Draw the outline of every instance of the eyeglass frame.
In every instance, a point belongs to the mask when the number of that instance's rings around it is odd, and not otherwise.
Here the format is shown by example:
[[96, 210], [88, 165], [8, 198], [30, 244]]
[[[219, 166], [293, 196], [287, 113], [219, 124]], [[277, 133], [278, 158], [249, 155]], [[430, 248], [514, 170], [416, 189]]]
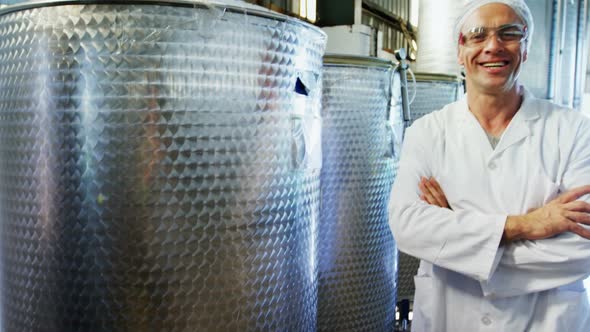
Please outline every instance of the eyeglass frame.
[[[462, 32], [459, 33], [459, 38], [458, 42], [460, 46], [471, 47], [483, 43], [489, 39], [491, 31], [495, 35], [498, 41], [503, 42], [501, 43], [512, 42], [503, 40], [498, 33], [498, 31], [516, 27], [522, 32], [522, 36], [518, 42], [519, 43], [524, 41], [528, 39], [528, 30], [526, 25], [522, 24], [514, 23], [504, 24], [494, 28], [492, 27], [485, 27], [477, 26], [472, 28], [465, 34]], [[465, 40], [467, 33], [474, 33], [478, 29], [482, 29], [486, 37], [480, 42], [476, 43], [472, 45], [468, 45]], [[515, 39], [513, 42], [517, 42]]]

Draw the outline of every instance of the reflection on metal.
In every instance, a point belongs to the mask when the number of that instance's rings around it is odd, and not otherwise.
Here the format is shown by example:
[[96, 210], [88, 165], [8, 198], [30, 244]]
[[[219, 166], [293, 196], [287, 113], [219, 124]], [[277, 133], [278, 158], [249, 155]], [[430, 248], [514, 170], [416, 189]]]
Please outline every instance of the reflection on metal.
[[251, 11], [246, 16], [234, 7], [180, 2], [171, 7], [158, 0], [158, 5], [77, 4], [12, 8], [0, 16], [0, 309], [4, 331], [195, 331], [314, 330], [317, 320], [317, 269], [315, 248], [319, 203], [320, 149], [312, 143], [318, 141], [322, 59], [325, 37], [318, 29], [282, 15]]
[[[462, 85], [461, 81], [457, 76], [426, 73], [416, 73], [416, 92], [414, 100], [410, 106], [412, 117], [412, 123], [423, 116], [437, 110], [439, 110], [444, 106], [457, 100], [462, 93]], [[412, 83], [407, 83], [410, 85], [409, 90], [413, 90]]]
[[395, 297], [396, 247], [388, 224], [387, 207], [391, 186], [395, 177], [397, 159], [403, 127], [401, 108], [399, 76], [393, 74], [393, 65], [371, 58], [331, 57], [324, 59], [324, 89], [322, 115], [322, 146], [323, 162], [321, 175], [322, 203], [319, 231], [318, 252], [319, 278], [318, 331], [331, 331], [365, 330], [370, 331], [392, 331], [395, 317]]
[[398, 268], [397, 281], [398, 289], [397, 291], [398, 301], [407, 300], [413, 301], [415, 291], [414, 278], [417, 274], [420, 262], [418, 258], [411, 256], [400, 251], [398, 257]]

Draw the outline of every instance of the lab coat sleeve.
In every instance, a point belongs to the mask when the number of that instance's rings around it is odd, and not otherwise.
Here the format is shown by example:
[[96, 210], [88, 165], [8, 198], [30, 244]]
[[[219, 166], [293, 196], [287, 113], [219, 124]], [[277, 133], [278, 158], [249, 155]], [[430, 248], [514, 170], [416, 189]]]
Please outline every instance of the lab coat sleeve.
[[441, 149], [444, 134], [437, 130], [435, 120], [423, 118], [416, 122], [408, 129], [403, 145], [400, 163], [397, 176], [393, 186], [389, 207], [389, 223], [400, 251], [442, 267], [458, 272], [478, 280], [487, 280], [501, 253], [499, 247], [507, 215], [501, 214], [493, 215], [470, 211], [454, 211], [427, 204], [420, 199], [419, 182], [421, 176], [432, 176], [432, 166], [437, 165], [437, 149]]
[[[566, 285], [572, 282], [586, 278], [590, 273], [590, 241], [575, 234], [567, 232], [552, 238], [534, 241], [520, 241], [507, 245], [496, 269], [489, 280], [480, 283], [485, 296], [500, 297], [508, 297], [546, 290]], [[562, 158], [566, 160], [561, 182], [561, 192], [583, 185], [590, 184], [590, 125], [583, 118], [579, 127], [572, 132], [578, 133], [570, 138], [560, 139], [567, 141], [562, 146], [572, 146]], [[589, 196], [584, 196], [582, 200], [590, 202]], [[571, 138], [571, 143], [566, 140]]]

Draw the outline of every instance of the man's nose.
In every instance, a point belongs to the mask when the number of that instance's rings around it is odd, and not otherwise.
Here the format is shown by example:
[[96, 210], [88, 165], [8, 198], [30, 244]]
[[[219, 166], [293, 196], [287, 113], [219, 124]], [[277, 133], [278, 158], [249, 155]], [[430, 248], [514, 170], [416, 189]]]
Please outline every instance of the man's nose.
[[503, 50], [504, 48], [504, 43], [500, 41], [500, 40], [498, 36], [495, 32], [490, 34], [489, 34], [484, 42], [484, 51], [489, 52], [496, 52], [499, 50]]

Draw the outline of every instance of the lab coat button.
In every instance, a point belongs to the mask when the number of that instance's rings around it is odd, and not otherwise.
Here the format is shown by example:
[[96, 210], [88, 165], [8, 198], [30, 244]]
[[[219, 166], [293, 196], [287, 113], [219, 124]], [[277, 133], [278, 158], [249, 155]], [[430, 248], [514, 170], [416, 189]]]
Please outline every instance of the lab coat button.
[[481, 320], [484, 325], [488, 326], [492, 323], [491, 319], [488, 316], [484, 316]]
[[489, 163], [489, 169], [494, 170], [496, 168], [496, 164], [494, 162], [490, 162], [492, 163]]

